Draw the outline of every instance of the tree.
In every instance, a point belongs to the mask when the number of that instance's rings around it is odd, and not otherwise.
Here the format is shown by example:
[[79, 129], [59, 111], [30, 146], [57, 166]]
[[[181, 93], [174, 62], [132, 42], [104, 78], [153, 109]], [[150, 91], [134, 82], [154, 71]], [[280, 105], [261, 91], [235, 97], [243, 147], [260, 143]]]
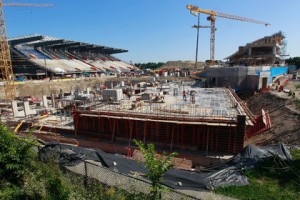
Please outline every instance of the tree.
[[137, 145], [139, 149], [142, 153], [145, 161], [144, 162], [145, 167], [149, 170], [148, 171], [147, 177], [151, 180], [152, 187], [151, 185], [150, 199], [154, 200], [157, 199], [161, 199], [161, 192], [165, 190], [161, 183], [162, 183], [164, 174], [170, 169], [172, 165], [171, 160], [173, 157], [177, 155], [177, 153], [173, 152], [168, 155], [164, 152], [161, 156], [156, 156], [155, 148], [153, 144], [147, 144], [146, 146], [140, 141], [134, 140], [135, 144]]
[[292, 58], [291, 57], [288, 59], [286, 59], [286, 63], [289, 65], [294, 65], [298, 67], [300, 67], [300, 57], [296, 57]]
[[153, 62], [150, 62], [146, 63], [135, 63], [135, 66], [141, 69], [149, 69], [154, 70], [159, 68], [163, 66], [165, 64], [162, 62], [155, 63]]

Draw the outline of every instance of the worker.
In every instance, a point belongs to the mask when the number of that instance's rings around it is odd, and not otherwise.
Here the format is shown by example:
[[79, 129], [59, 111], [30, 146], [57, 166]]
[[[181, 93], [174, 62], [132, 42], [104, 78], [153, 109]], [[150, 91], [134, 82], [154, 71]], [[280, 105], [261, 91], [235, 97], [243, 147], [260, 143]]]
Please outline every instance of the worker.
[[186, 100], [186, 91], [184, 89], [182, 93], [183, 95], [183, 100], [187, 101]]

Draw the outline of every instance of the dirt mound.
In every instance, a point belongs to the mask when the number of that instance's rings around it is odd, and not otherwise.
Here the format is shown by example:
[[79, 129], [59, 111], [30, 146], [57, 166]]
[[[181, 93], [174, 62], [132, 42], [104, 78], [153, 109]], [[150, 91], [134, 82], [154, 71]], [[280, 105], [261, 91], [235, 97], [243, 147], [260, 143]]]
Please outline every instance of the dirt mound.
[[247, 104], [250, 109], [253, 113], [254, 114], [260, 114], [262, 109], [263, 109], [266, 111], [270, 111], [281, 105], [285, 105], [290, 103], [290, 100], [286, 99], [280, 98], [268, 92], [264, 93], [263, 93], [255, 95], [250, 98], [247, 99]]
[[[16, 87], [17, 96], [26, 96], [41, 97], [44, 95], [49, 95], [52, 94], [50, 93], [59, 94], [61, 88], [66, 94], [77, 87], [81, 89], [85, 89], [88, 87], [94, 87], [96, 83], [102, 83], [107, 79], [105, 78], [101, 78], [93, 79], [85, 78], [87, 79], [67, 80], [63, 80], [39, 81], [26, 81], [25, 83], [21, 84], [17, 84]], [[0, 90], [0, 98], [5, 98], [4, 89], [1, 85]]]
[[300, 144], [300, 111], [296, 110], [296, 108], [294, 104], [294, 100], [290, 98], [283, 98], [275, 94], [269, 92], [256, 95], [246, 101], [251, 111], [255, 114], [261, 113], [261, 108], [269, 112], [271, 120], [271, 127], [270, 131], [266, 132], [251, 139], [254, 143], [265, 144], [269, 144], [281, 142], [285, 143], [294, 144]]
[[[160, 68], [163, 69], [177, 68], [182, 69], [194, 69], [195, 67], [195, 61], [169, 61], [167, 62]], [[205, 63], [203, 62], [197, 62], [197, 68], [199, 68], [205, 66]]]

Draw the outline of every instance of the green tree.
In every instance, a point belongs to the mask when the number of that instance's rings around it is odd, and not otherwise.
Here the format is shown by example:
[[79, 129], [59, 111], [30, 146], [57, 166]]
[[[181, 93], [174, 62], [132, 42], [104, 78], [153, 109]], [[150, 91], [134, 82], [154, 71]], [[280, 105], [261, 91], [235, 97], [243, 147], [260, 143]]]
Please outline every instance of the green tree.
[[155, 63], [153, 62], [150, 62], [146, 63], [135, 63], [135, 66], [141, 69], [153, 69], [151, 70], [157, 69], [163, 66], [165, 64], [162, 62]]
[[298, 67], [300, 67], [300, 57], [293, 57], [295, 58], [290, 57], [289, 59], [286, 59], [286, 63], [289, 65], [294, 65]]
[[26, 169], [30, 163], [32, 158], [33, 153], [32, 148], [32, 139], [25, 139], [18, 137], [11, 133], [11, 131], [6, 127], [1, 125], [0, 128], [0, 179], [5, 180], [16, 183], [20, 181]]
[[161, 199], [161, 192], [165, 190], [161, 183], [162, 183], [164, 174], [170, 169], [172, 165], [171, 160], [173, 157], [177, 155], [177, 153], [173, 152], [168, 155], [164, 152], [161, 156], [156, 156], [155, 148], [153, 144], [147, 144], [146, 146], [140, 141], [134, 140], [135, 143], [143, 154], [145, 167], [149, 170], [148, 171], [147, 177], [151, 180], [152, 185], [151, 187], [150, 198], [153, 200], [157, 199]]

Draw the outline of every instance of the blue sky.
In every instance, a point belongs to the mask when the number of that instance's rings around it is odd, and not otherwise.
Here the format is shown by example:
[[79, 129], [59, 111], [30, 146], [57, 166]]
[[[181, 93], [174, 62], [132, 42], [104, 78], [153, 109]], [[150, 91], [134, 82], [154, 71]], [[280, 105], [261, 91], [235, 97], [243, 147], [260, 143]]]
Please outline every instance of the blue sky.
[[[180, 0], [17, 0], [3, 0], [3, 3], [15, 2], [30, 3], [52, 3], [54, 7], [48, 8], [4, 7], [8, 38], [35, 33], [113, 47], [127, 49], [129, 53], [116, 54], [116, 56], [127, 61], [138, 62], [163, 62], [171, 60], [195, 60], [196, 30], [190, 27], [197, 23], [197, 18], [189, 13], [186, 8], [187, 4], [197, 5], [201, 8], [255, 19], [268, 22], [272, 25], [268, 27], [261, 25], [220, 18], [216, 22], [217, 31], [216, 36], [215, 59], [222, 59], [234, 53], [240, 46], [259, 38], [272, 34], [281, 30], [285, 33], [287, 41], [287, 53], [292, 56], [300, 56], [300, 25], [300, 0], [294, 0]], [[199, 39], [199, 60], [209, 59], [209, 29], [201, 29]], [[209, 25], [205, 15], [201, 15], [201, 25]]]

